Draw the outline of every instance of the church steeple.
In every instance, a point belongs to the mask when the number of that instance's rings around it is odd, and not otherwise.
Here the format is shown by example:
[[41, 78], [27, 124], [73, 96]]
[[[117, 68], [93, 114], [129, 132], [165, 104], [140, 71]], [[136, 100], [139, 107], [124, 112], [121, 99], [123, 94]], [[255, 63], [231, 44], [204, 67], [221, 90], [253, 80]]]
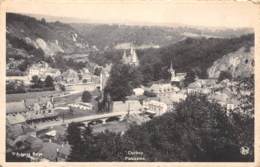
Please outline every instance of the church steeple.
[[172, 60], [171, 62], [169, 71], [170, 73], [174, 72], [174, 70], [172, 64]]
[[133, 46], [131, 44], [130, 49], [130, 53], [127, 54], [129, 55], [127, 55], [125, 50], [124, 50], [122, 58], [122, 62], [125, 64], [129, 64], [134, 66], [138, 66], [139, 64], [139, 62], [137, 54]]
[[175, 70], [173, 68], [172, 62], [171, 60], [170, 69], [169, 67], [169, 72], [171, 75], [171, 81], [174, 81], [175, 79]]

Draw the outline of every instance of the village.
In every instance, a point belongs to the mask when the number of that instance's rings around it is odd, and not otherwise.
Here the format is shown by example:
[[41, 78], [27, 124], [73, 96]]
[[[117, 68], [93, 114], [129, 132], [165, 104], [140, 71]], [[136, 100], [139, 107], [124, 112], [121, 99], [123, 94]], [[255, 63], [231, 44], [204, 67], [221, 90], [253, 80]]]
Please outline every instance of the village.
[[[201, 79], [196, 77], [194, 82], [190, 83], [186, 88], [182, 86], [187, 73], [176, 73], [172, 64], [172, 60], [169, 60], [170, 64], [168, 70], [171, 76], [168, 81], [163, 81], [154, 82], [150, 87], [144, 86], [137, 87], [132, 90], [132, 95], [127, 97], [126, 101], [112, 101], [111, 97], [107, 97], [105, 111], [100, 112], [99, 104], [102, 103], [104, 89], [109, 78], [112, 64], [102, 67], [96, 66], [101, 69], [100, 75], [95, 75], [93, 71], [86, 68], [76, 71], [72, 69], [62, 72], [60, 70], [50, 67], [47, 63], [42, 61], [32, 65], [27, 70], [26, 75], [22, 76], [6, 76], [6, 84], [15, 83], [16, 88], [20, 85], [26, 86], [43, 82], [50, 80], [54, 88], [49, 94], [41, 94], [41, 89], [37, 92], [30, 97], [23, 97], [18, 94], [9, 94], [16, 96], [15, 100], [7, 101], [6, 105], [7, 147], [7, 151], [17, 156], [26, 156], [33, 161], [65, 161], [70, 152], [70, 146], [66, 140], [66, 130], [70, 122], [81, 122], [88, 126], [92, 127], [94, 133], [98, 133], [106, 131], [106, 130], [122, 134], [129, 128], [130, 124], [141, 124], [165, 113], [174, 111], [176, 105], [185, 99], [188, 95], [197, 93], [206, 95], [209, 100], [219, 103], [227, 112], [234, 109], [238, 106], [239, 102], [236, 96], [237, 92], [236, 88], [237, 82], [226, 79], [219, 82], [217, 78]], [[121, 62], [130, 66], [135, 67], [139, 65], [138, 55], [132, 46], [130, 50], [124, 51]], [[88, 101], [83, 100], [82, 96], [85, 92], [90, 92]], [[20, 154], [21, 152], [26, 154]]]

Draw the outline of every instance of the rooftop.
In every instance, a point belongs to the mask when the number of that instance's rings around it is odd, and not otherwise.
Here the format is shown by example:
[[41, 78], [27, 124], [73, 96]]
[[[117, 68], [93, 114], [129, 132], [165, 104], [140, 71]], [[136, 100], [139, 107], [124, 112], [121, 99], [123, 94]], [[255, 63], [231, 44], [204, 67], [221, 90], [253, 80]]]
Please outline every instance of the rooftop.
[[39, 105], [45, 104], [49, 101], [52, 100], [48, 97], [41, 97], [37, 98], [31, 99], [33, 98], [29, 99], [27, 99], [25, 100], [25, 104], [26, 106], [30, 106], [36, 103], [41, 104]]
[[113, 104], [113, 112], [120, 112], [124, 111], [127, 112], [128, 110], [133, 111], [137, 111], [141, 109], [142, 108], [141, 103], [137, 100], [128, 100], [124, 102], [122, 101], [114, 101]]
[[15, 116], [11, 115], [6, 117], [7, 121], [10, 125], [22, 123], [26, 121], [26, 119], [24, 118], [25, 117], [20, 114], [18, 114], [14, 115]]
[[6, 103], [6, 112], [7, 114], [12, 113], [14, 113], [26, 111], [26, 109], [24, 101], [17, 101], [19, 102], [14, 102]]

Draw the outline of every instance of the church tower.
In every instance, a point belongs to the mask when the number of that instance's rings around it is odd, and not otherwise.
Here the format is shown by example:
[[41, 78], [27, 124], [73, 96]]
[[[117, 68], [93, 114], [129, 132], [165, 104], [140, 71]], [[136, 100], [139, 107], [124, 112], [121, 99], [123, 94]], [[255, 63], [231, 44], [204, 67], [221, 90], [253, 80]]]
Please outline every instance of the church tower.
[[174, 71], [172, 64], [172, 60], [171, 63], [170, 67], [169, 72], [171, 75], [171, 82], [174, 81], [175, 81], [175, 69]]
[[130, 54], [131, 58], [130, 56], [131, 61], [130, 59], [130, 64], [135, 65], [133, 66], [138, 66], [139, 65], [139, 61], [135, 50], [131, 45]]
[[134, 48], [131, 46], [130, 49], [130, 53], [126, 54], [126, 51], [124, 50], [122, 58], [122, 63], [131, 65], [132, 66], [138, 66], [139, 64], [139, 60], [136, 52]]
[[128, 64], [129, 61], [127, 55], [126, 56], [126, 51], [124, 50], [122, 58], [122, 61], [124, 64]]

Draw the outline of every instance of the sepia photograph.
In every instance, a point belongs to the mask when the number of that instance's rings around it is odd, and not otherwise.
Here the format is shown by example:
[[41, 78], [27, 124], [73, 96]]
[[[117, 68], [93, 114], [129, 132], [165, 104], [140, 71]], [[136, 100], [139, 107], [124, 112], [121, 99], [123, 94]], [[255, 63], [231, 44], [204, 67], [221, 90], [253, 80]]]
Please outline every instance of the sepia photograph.
[[5, 108], [2, 112], [3, 124], [5, 131], [3, 156], [7, 162], [160, 162], [255, 162], [256, 155], [255, 124], [255, 53], [256, 43], [254, 18], [258, 8], [251, 2], [223, 3], [175, 3], [167, 1], [123, 1], [99, 2], [82, 1], [58, 3], [45, 3], [46, 7], [38, 0], [34, 9], [32, 1], [13, 7], [6, 5], [4, 33], [4, 44], [5, 55], [0, 57], [4, 63], [2, 71], [5, 86], [3, 90], [5, 99]]

